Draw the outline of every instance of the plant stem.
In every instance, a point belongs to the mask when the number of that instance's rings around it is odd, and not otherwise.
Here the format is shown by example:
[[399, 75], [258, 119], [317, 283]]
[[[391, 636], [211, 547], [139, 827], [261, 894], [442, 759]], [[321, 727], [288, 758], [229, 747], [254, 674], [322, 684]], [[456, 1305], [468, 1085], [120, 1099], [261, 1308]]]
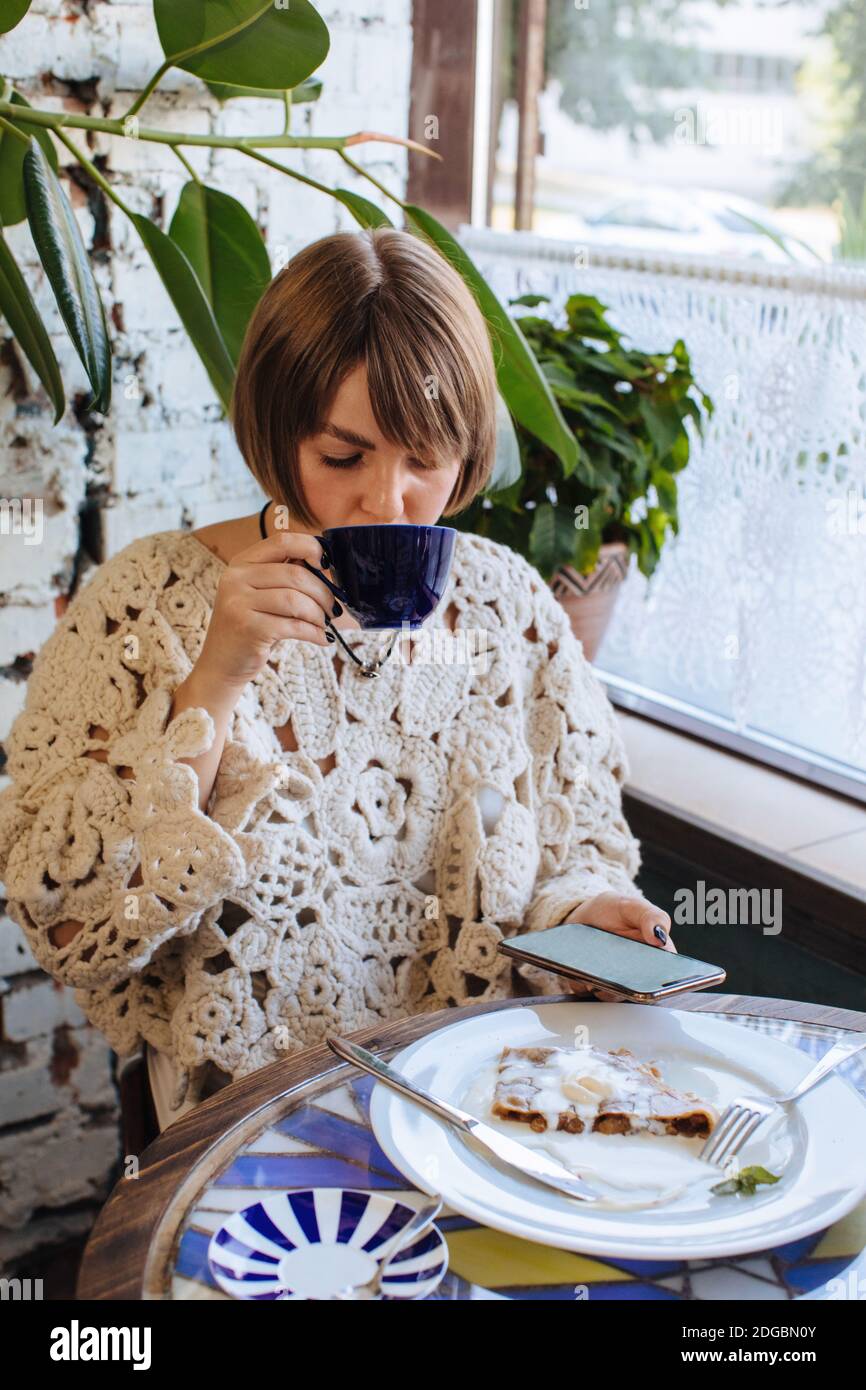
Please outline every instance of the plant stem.
[[258, 161], [329, 196], [333, 197], [335, 193], [332, 189], [312, 178], [292, 169], [282, 165], [252, 148], [248, 148], [242, 144], [237, 147], [241, 152]]
[[344, 162], [362, 177], [367, 179], [385, 196], [395, 202], [401, 209], [405, 209], [406, 205], [402, 200], [392, 193], [377, 179], [368, 171], [358, 164], [347, 155], [344, 150], [340, 150], [339, 153]]
[[191, 178], [200, 185], [203, 181], [189, 161], [187, 160], [179, 146], [171, 146], [172, 151], [178, 159], [187, 170]]
[[69, 150], [81, 166], [105, 193], [107, 197], [132, 220], [134, 215], [132, 211], [124, 202], [104, 177], [94, 165], [73, 143], [61, 130], [54, 130], [54, 134]]
[[[100, 186], [109, 198], [129, 217], [133, 217], [132, 211], [124, 202], [105, 178], [62, 131], [55, 129], [54, 134], [70, 151], [95, 182]], [[310, 178], [285, 167], [253, 150], [248, 150], [238, 146], [241, 152], [326, 194], [333, 197], [333, 191], [327, 187]], [[196, 182], [202, 183], [201, 178], [176, 146], [171, 148]]]
[[167, 71], [174, 66], [182, 66], [185, 61], [194, 56], [220, 46], [258, 21], [270, 8], [272, 0], [265, 0], [257, 12], [247, 17], [231, 29], [172, 55], [167, 56], [160, 68], [155, 72], [126, 114], [126, 118], [135, 115], [141, 108]]
[[18, 128], [1, 116], [0, 117], [0, 128], [8, 132], [16, 137], [20, 141], [29, 147], [31, 138], [23, 133]]
[[124, 138], [132, 138], [161, 144], [236, 149], [245, 145], [260, 148], [317, 148], [341, 151], [345, 145], [378, 141], [395, 144], [440, 159], [438, 154], [410, 140], [373, 132], [363, 132], [347, 136], [300, 136], [283, 133], [279, 135], [227, 136], [194, 134], [140, 126], [133, 133], [125, 127], [126, 119], [108, 119], [67, 113], [48, 112], [0, 100], [0, 116], [5, 116], [20, 124], [34, 125], [56, 131], [63, 128], [98, 131]]
[[44, 111], [8, 102], [0, 102], [0, 113], [24, 124], [31, 124], [54, 130], [62, 128], [92, 130], [123, 137], [170, 145], [203, 146], [221, 148], [237, 148], [242, 140], [256, 146], [280, 148], [312, 148], [341, 149], [348, 136], [294, 136], [290, 135], [234, 136], [204, 135], [139, 126], [134, 135], [124, 127], [127, 117], [120, 120]]
[[126, 120], [133, 116], [139, 111], [163, 77], [174, 64], [167, 59], [153, 75], [122, 119]]

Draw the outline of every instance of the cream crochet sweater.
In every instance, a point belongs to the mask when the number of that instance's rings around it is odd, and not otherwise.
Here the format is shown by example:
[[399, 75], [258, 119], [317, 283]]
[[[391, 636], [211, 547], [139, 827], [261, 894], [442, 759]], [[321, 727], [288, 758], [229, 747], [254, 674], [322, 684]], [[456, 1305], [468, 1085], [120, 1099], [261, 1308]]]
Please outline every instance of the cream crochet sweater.
[[[209, 1094], [213, 1076], [236, 1078], [326, 1037], [441, 1007], [564, 990], [561, 979], [496, 954], [503, 936], [557, 924], [584, 898], [608, 889], [637, 896], [638, 846], [622, 817], [621, 786], [628, 767], [612, 709], [551, 589], [524, 559], [503, 545], [459, 531], [447, 592], [428, 624], [447, 638], [444, 615], [454, 605], [459, 629], [485, 630], [486, 651], [476, 656], [444, 644], [438, 661], [389, 661], [372, 682], [340, 650], [284, 639], [236, 706], [206, 814], [199, 810], [197, 775], [182, 759], [206, 751], [215, 733], [205, 709], [190, 709], [168, 723], [172, 695], [199, 655], [225, 564], [188, 531], [158, 532], [131, 543], [95, 570], [36, 657], [24, 706], [7, 741], [9, 783], [0, 795], [0, 872], [9, 908], [42, 968], [75, 991], [78, 1005], [121, 1057], [148, 1043], [173, 1059], [177, 1102]], [[367, 659], [381, 651], [383, 634], [345, 630], [346, 642]], [[68, 918], [87, 924], [68, 945], [53, 946], [49, 929]], [[100, 724], [111, 734], [108, 743], [92, 735]], [[294, 740], [276, 733], [290, 723]], [[106, 748], [108, 761], [86, 756]]]

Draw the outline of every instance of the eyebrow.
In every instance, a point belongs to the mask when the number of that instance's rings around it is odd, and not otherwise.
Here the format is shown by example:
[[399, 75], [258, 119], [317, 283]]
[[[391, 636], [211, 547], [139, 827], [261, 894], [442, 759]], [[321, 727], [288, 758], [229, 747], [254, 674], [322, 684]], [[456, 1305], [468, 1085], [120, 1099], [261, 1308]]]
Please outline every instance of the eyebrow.
[[372, 442], [352, 431], [337, 426], [331, 423], [326, 423], [320, 432], [329, 434], [348, 444], [374, 452], [376, 447]]

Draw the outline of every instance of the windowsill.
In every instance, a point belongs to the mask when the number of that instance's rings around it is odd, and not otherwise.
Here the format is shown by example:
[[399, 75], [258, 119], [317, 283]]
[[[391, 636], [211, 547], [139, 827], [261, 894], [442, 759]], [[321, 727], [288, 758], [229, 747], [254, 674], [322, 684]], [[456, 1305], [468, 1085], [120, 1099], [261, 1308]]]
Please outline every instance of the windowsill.
[[684, 818], [700, 821], [706, 826], [817, 879], [831, 879], [840, 890], [861, 898], [866, 894], [866, 806], [817, 788], [641, 717], [616, 710], [631, 767], [626, 790], [636, 796], [646, 796]]

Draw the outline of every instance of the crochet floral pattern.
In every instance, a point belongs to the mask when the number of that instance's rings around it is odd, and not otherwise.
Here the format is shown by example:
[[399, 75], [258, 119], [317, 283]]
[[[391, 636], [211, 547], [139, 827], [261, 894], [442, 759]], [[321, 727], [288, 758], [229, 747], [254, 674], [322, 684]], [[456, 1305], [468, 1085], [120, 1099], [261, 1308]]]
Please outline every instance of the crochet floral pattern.
[[[441, 1007], [500, 999], [521, 992], [562, 993], [561, 979], [496, 953], [501, 938], [558, 923], [584, 899], [606, 889], [637, 897], [638, 845], [623, 819], [620, 790], [628, 769], [613, 711], [549, 586], [519, 554], [487, 539], [459, 531], [448, 588], [428, 627], [442, 638], [439, 660], [390, 660], [373, 682], [337, 652], [290, 639], [274, 644], [267, 667], [245, 688], [233, 714], [207, 811], [199, 810], [197, 774], [185, 761], [211, 747], [215, 724], [203, 707], [170, 718], [172, 698], [200, 653], [225, 564], [188, 532], [177, 529], [139, 538], [95, 570], [36, 657], [25, 702], [7, 741], [9, 784], [0, 795], [0, 873], [13, 917], [45, 972], [75, 989], [78, 1005], [121, 1056], [148, 1042], [174, 1060], [182, 1096], [195, 1099], [212, 1067], [233, 1078], [339, 1033]], [[382, 634], [346, 630], [345, 639], [364, 660], [377, 656]], [[55, 944], [51, 929], [68, 920], [85, 924], [67, 945]]]

